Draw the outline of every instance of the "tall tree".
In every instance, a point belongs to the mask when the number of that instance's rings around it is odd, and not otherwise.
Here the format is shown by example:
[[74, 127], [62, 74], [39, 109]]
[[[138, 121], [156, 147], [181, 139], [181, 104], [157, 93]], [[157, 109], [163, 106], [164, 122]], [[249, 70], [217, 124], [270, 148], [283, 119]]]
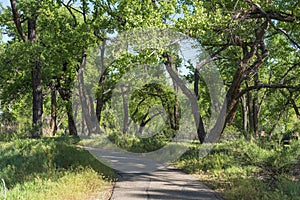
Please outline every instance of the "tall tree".
[[[18, 10], [18, 5], [16, 0], [10, 0], [11, 6], [11, 10], [15, 27], [20, 38], [24, 42], [29, 41], [30, 46], [32, 55], [30, 59], [31, 65], [31, 69], [32, 93], [32, 123], [34, 128], [34, 132], [32, 133], [32, 137], [39, 137], [42, 133], [42, 122], [43, 106], [42, 83], [42, 69], [40, 61], [40, 56], [35, 47], [38, 40], [37, 25], [37, 21], [39, 14], [39, 10], [41, 6], [41, 2], [39, 1], [35, 2], [35, 6], [32, 6], [26, 9], [25, 5], [21, 5], [24, 6], [24, 10]], [[27, 34], [23, 29], [25, 21], [27, 24]], [[23, 13], [24, 19], [21, 19], [19, 13]]]

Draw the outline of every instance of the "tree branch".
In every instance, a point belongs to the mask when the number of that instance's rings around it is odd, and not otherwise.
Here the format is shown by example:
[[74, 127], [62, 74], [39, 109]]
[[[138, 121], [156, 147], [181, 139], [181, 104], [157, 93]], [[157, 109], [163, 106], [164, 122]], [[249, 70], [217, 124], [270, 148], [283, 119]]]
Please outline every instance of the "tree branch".
[[78, 10], [69, 5], [70, 4], [70, 0], [68, 3], [68, 4], [66, 4], [62, 1], [61, 0], [62, 5], [67, 8], [67, 9], [73, 18], [74, 20], [74, 26], [76, 27], [78, 25], [76, 16], [74, 14], [72, 11], [72, 9], [75, 9], [77, 12]]
[[12, 11], [14, 23], [15, 23], [17, 30], [23, 41], [26, 41], [28, 39], [25, 33], [23, 32], [22, 27], [22, 26], [19, 15], [18, 16], [18, 12], [16, 0], [10, 0]]
[[238, 99], [246, 93], [252, 90], [259, 90], [264, 88], [279, 89], [285, 89], [300, 90], [300, 85], [298, 86], [294, 86], [278, 84], [258, 84], [258, 85], [247, 87], [249, 88], [244, 89], [238, 93], [235, 97], [235, 99]]
[[296, 67], [300, 65], [300, 62], [296, 62], [298, 63], [293, 64], [285, 73], [281, 78], [280, 83], [283, 84], [286, 77], [289, 73], [291, 71]]
[[212, 61], [212, 59], [222, 52], [224, 50], [228, 48], [230, 44], [228, 43], [227, 43], [215, 52], [214, 52], [210, 55], [208, 56], [204, 59], [198, 64], [197, 63], [196, 69], [199, 71], [201, 67], [202, 67]]
[[279, 20], [277, 21], [292, 22], [297, 21], [300, 19], [296, 17], [295, 16], [284, 13], [288, 16], [285, 17], [280, 14], [281, 13], [271, 12], [267, 12], [261, 8], [261, 6], [257, 4], [253, 3], [253, 1], [251, 0], [247, 0], [247, 1], [250, 5], [255, 7], [259, 12], [257, 18], [260, 18], [265, 17], [271, 25], [275, 30], [282, 33], [286, 36], [288, 40], [290, 40], [292, 44], [293, 44], [299, 49], [300, 49], [300, 45], [284, 30], [275, 26], [275, 25], [272, 21], [272, 19]]

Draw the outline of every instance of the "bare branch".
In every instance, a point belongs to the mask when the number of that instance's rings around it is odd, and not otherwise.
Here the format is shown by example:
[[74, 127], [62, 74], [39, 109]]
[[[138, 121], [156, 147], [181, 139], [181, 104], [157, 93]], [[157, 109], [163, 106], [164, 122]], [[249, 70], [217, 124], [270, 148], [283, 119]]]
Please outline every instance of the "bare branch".
[[73, 7], [69, 5], [70, 1], [69, 0], [68, 4], [66, 4], [62, 1], [61, 0], [62, 5], [67, 8], [67, 9], [73, 18], [74, 20], [74, 26], [77, 26], [78, 22], [77, 24], [77, 19], [75, 15], [74, 14], [71, 9]]
[[284, 29], [276, 27], [273, 22], [272, 24], [271, 22], [272, 27], [277, 31], [283, 33], [287, 38], [287, 39], [291, 41], [293, 45], [294, 45], [299, 49], [300, 49], [300, 45], [287, 33]]
[[212, 54], [208, 56], [204, 59], [198, 64], [197, 63], [196, 69], [199, 71], [201, 67], [202, 67], [212, 61], [212, 59], [218, 55], [224, 50], [228, 48], [230, 44], [228, 43], [226, 44], [215, 52], [212, 53]]
[[22, 27], [22, 26], [19, 15], [18, 16], [18, 12], [16, 0], [10, 0], [12, 11], [14, 23], [15, 23], [17, 30], [23, 41], [26, 41], [28, 39], [25, 33], [23, 32]]
[[259, 84], [257, 85], [248, 87], [239, 92], [235, 97], [235, 99], [238, 99], [246, 93], [252, 90], [259, 90], [264, 88], [279, 89], [285, 89], [300, 90], [300, 85], [298, 86], [285, 85], [279, 84]]
[[298, 63], [293, 64], [285, 73], [282, 77], [280, 81], [281, 84], [283, 84], [285, 79], [289, 73], [291, 71], [295, 68], [300, 65], [300, 62], [296, 62]]

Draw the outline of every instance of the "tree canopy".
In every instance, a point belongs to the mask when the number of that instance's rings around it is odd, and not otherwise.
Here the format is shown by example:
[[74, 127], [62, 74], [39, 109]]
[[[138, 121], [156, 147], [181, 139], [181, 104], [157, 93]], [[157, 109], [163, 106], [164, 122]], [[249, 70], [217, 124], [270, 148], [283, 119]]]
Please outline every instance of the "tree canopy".
[[[1, 7], [0, 22], [1, 32], [8, 38], [0, 44], [0, 74], [1, 125], [14, 124], [14, 129], [31, 137], [38, 137], [49, 134], [53, 135], [59, 132], [72, 135], [100, 133], [103, 128], [119, 129], [124, 134], [128, 133], [127, 126], [131, 120], [142, 127], [150, 126], [149, 122], [162, 112], [151, 111], [150, 107], [162, 104], [167, 114], [164, 117], [169, 129], [175, 131], [179, 129], [179, 123], [183, 110], [177, 94], [180, 89], [195, 106], [192, 113], [200, 142], [218, 140], [227, 126], [232, 126], [249, 136], [257, 137], [262, 130], [269, 135], [300, 131], [300, 85], [299, 81], [300, 71], [300, 6], [298, 1], [256, 1], [252, 0], [240, 1], [172, 0], [168, 1], [152, 0], [141, 1], [135, 0], [126, 0], [34, 1], [10, 0], [10, 5]], [[138, 64], [146, 65], [150, 63], [164, 66], [165, 72], [174, 80], [171, 87], [162, 82], [153, 84], [138, 82], [143, 88], [129, 96], [125, 85], [121, 92], [122, 102], [112, 102], [112, 94], [120, 79], [125, 76]], [[164, 36], [150, 30], [167, 30], [167, 29], [193, 39], [193, 44], [185, 44], [190, 48], [199, 49], [203, 52], [193, 60], [182, 57], [178, 45], [164, 46]], [[208, 86], [204, 71], [213, 65], [222, 78], [225, 99], [216, 101], [209, 88], [216, 88], [213, 76]], [[114, 123], [115, 117], [112, 110], [112, 104], [119, 104], [123, 109], [124, 124], [120, 128]], [[140, 34], [148, 31], [149, 42], [139, 41]], [[213, 124], [207, 125], [208, 121], [216, 112], [220, 112]], [[74, 98], [79, 98], [80, 106], [72, 104]], [[95, 88], [87, 91], [93, 78]], [[83, 120], [79, 122], [76, 116], [80, 116]], [[119, 37], [125, 41], [114, 41]], [[28, 131], [28, 123], [32, 124]], [[195, 59], [198, 64], [193, 66]], [[185, 92], [185, 88], [192, 88]], [[97, 66], [97, 70], [91, 66]]]

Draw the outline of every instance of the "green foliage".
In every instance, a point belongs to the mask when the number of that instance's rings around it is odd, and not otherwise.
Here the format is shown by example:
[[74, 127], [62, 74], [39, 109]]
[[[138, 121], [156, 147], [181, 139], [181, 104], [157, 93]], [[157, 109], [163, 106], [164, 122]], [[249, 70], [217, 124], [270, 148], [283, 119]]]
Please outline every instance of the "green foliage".
[[135, 136], [133, 136], [129, 134], [121, 134], [117, 132], [111, 133], [113, 134], [108, 135], [109, 140], [113, 143], [120, 147], [132, 152], [141, 153], [154, 151], [161, 148], [169, 142], [172, 137], [172, 134], [168, 134], [160, 133], [154, 135], [154, 136], [147, 138], [139, 138]]
[[139, 138], [135, 136], [128, 134], [123, 134], [115, 130], [111, 130], [105, 135], [92, 135], [88, 137], [83, 137], [79, 144], [86, 146], [90, 146], [99, 148], [108, 149], [112, 149], [116, 146], [131, 152], [141, 153], [145, 153], [157, 150], [170, 143], [175, 134], [173, 130], [169, 129], [161, 133], [156, 134], [148, 138]]

